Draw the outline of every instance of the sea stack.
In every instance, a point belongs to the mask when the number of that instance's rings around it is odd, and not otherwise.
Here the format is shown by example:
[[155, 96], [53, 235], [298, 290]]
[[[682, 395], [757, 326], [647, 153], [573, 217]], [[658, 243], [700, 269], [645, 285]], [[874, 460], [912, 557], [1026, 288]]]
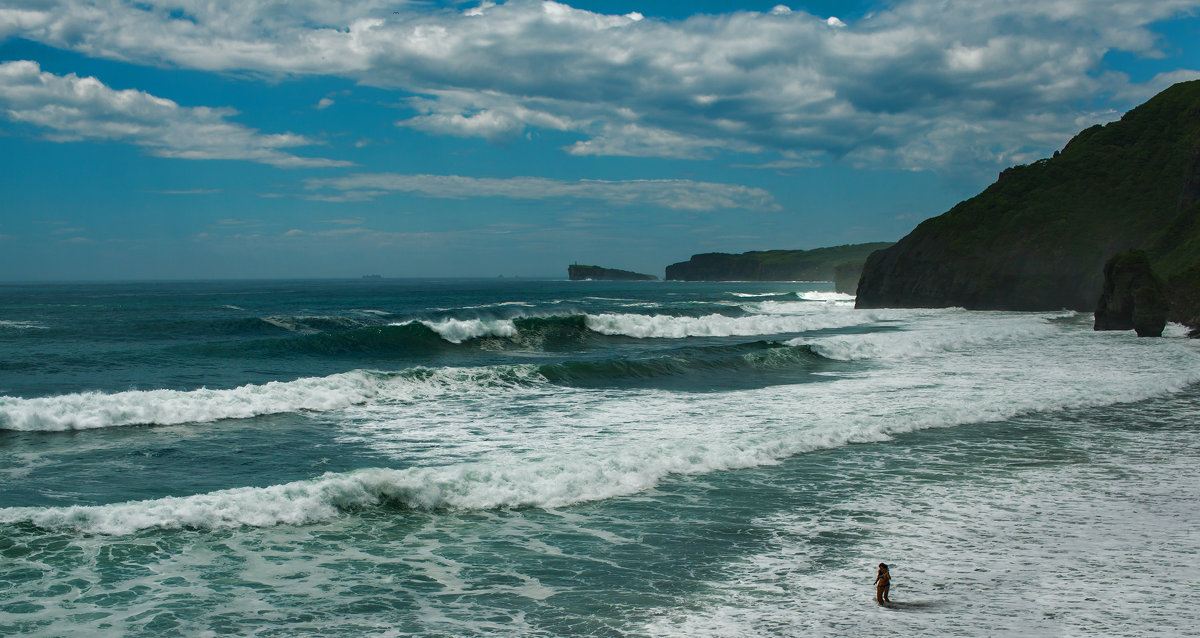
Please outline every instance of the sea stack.
[[1104, 285], [1095, 313], [1094, 330], [1135, 330], [1139, 337], [1160, 337], [1164, 329], [1167, 319], [1166, 292], [1162, 283], [1153, 271], [1146, 253], [1141, 250], [1133, 250], [1113, 256], [1104, 266]]

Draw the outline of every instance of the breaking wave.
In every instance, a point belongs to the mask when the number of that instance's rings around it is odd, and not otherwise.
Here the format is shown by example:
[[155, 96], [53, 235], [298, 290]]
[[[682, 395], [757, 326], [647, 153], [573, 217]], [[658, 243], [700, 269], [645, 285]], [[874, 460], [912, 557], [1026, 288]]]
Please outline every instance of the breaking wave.
[[[780, 307], [770, 306], [771, 302], [760, 302], [764, 307], [751, 309], [756, 314], [685, 316], [678, 315], [613, 313], [592, 315], [580, 314], [538, 316], [420, 319], [388, 324], [327, 331], [310, 330], [284, 337], [206, 344], [195, 347], [206, 353], [221, 356], [241, 356], [247, 354], [289, 354], [303, 356], [374, 355], [433, 353], [452, 347], [488, 345], [489, 349], [508, 348], [554, 351], [574, 348], [593, 339], [615, 337], [677, 339], [696, 337], [765, 336], [853, 326], [869, 323], [876, 317], [871, 313], [802, 310], [803, 302], [795, 301]], [[274, 324], [257, 323], [275, 330]]]
[[806, 301], [848, 302], [853, 302], [857, 296], [843, 293], [823, 291], [808, 291], [797, 294], [799, 298]]
[[38, 398], [0, 397], [0, 430], [29, 431], [68, 431], [139, 425], [173, 425], [299, 412], [326, 412], [378, 400], [422, 401], [451, 393], [468, 393], [487, 388], [520, 389], [550, 384], [585, 385], [726, 370], [775, 369], [806, 365], [824, 359], [808, 346], [792, 347], [770, 342], [758, 342], [732, 346], [693, 349], [676, 355], [639, 359], [616, 359], [540, 364], [451, 368], [414, 368], [398, 372], [358, 371], [227, 389], [165, 390], [140, 390], [112, 393], [89, 392]]
[[247, 385], [231, 389], [164, 390], [130, 391], [115, 393], [88, 392], [37, 398], [0, 397], [0, 429], [23, 431], [67, 431], [131, 425], [165, 425], [208, 422], [219, 420], [306, 410], [330, 410], [363, 402], [377, 395], [386, 377], [377, 373], [356, 371], [320, 378], [306, 378], [288, 382], [272, 382], [260, 385]]
[[[195, 495], [91, 506], [0, 508], [0, 524], [33, 525], [44, 529], [115, 535], [153, 528], [208, 529], [314, 523], [371, 508], [396, 507], [423, 510], [478, 510], [531, 507], [555, 508], [632, 494], [653, 487], [670, 475], [696, 474], [774, 464], [797, 454], [859, 442], [876, 441], [902, 432], [1002, 419], [1033, 411], [1104, 405], [1133, 401], [1179, 390], [1196, 380], [1196, 375], [1165, 374], [1117, 389], [1106, 379], [1107, 392], [1081, 385], [1057, 390], [1044, 388], [1018, 397], [978, 397], [967, 388], [958, 388], [955, 409], [913, 409], [929, 400], [917, 394], [906, 398], [884, 387], [875, 397], [879, 404], [870, 415], [842, 404], [825, 404], [804, 427], [762, 427], [760, 414], [726, 418], [756, 422], [756, 426], [734, 427], [720, 437], [698, 437], [687, 434], [696, 424], [680, 422], [663, 424], [673, 432], [632, 446], [618, 439], [577, 448], [563, 454], [531, 457], [499, 451], [477, 461], [404, 469], [369, 468], [265, 487], [242, 487]], [[851, 387], [869, 395], [876, 380], [866, 379]], [[665, 415], [683, 407], [670, 401], [654, 408]], [[781, 400], [780, 394], [754, 395]]]

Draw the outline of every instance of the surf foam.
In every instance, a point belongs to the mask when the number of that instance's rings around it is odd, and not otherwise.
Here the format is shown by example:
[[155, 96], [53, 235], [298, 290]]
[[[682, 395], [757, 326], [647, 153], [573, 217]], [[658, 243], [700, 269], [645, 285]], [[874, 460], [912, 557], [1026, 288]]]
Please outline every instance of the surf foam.
[[586, 321], [588, 328], [596, 332], [607, 335], [620, 335], [638, 338], [666, 338], [756, 336], [803, 332], [820, 329], [858, 325], [872, 321], [875, 315], [867, 313], [841, 312], [828, 312], [799, 315], [755, 315], [732, 317], [716, 314], [698, 317], [664, 315], [612, 314], [588, 315]]
[[[673, 474], [694, 474], [771, 464], [795, 454], [857, 442], [877, 441], [915, 430], [1001, 420], [1025, 413], [1129, 402], [1178, 391], [1200, 380], [1200, 352], [1186, 339], [1145, 340], [1093, 332], [1079, 325], [1049, 323], [1041, 316], [1007, 315], [985, 322], [993, 329], [1010, 322], [1015, 332], [1048, 330], [1047, 337], [978, 344], [966, 353], [913, 357], [887, 357], [849, 377], [824, 382], [700, 394], [662, 390], [550, 389], [532, 367], [424, 372], [405, 376], [361, 373], [336, 376], [360, 394], [336, 394], [335, 403], [368, 393], [410, 397], [423, 386], [428, 394], [473, 388], [450, 403], [429, 401], [370, 402], [354, 408], [343, 426], [349, 434], [358, 431], [363, 443], [410, 465], [407, 469], [377, 468], [337, 474], [265, 488], [237, 488], [193, 496], [108, 505], [0, 510], [0, 521], [100, 533], [126, 533], [150, 527], [214, 527], [298, 524], [329, 518], [357, 508], [390, 504], [423, 509], [485, 509], [503, 507], [557, 507], [637, 493]], [[537, 392], [521, 399], [519, 406], [477, 389], [519, 387], [520, 378], [535, 379]], [[326, 387], [329, 378], [294, 385], [296, 393]], [[439, 441], [433, 448], [412, 445], [413, 441]]]
[[366, 371], [355, 371], [319, 378], [304, 378], [293, 381], [241, 386], [237, 388], [213, 390], [203, 388], [189, 391], [165, 390], [131, 391], [112, 393], [89, 392], [38, 398], [0, 397], [0, 429], [24, 431], [67, 431], [130, 425], [162, 425], [209, 422], [224, 419], [309, 410], [323, 411], [360, 403], [378, 395], [382, 377]]
[[791, 346], [809, 345], [819, 354], [827, 358], [846, 361], [869, 359], [888, 359], [909, 358], [970, 349], [990, 344], [1026, 340], [1037, 340], [1050, 336], [1059, 330], [1047, 320], [1061, 315], [1039, 315], [1021, 316], [980, 313], [973, 314], [970, 321], [935, 319], [920, 316], [920, 321], [907, 321], [903, 332], [884, 332], [826, 337], [816, 339], [798, 338], [784, 342]]
[[47, 329], [46, 325], [32, 321], [8, 320], [0, 320], [0, 328], [5, 328], [18, 330]]
[[517, 329], [512, 320], [504, 319], [457, 319], [451, 318], [435, 322], [424, 320], [417, 322], [426, 326], [450, 343], [460, 344], [469, 340], [484, 337], [514, 337], [517, 333]]
[[813, 291], [798, 293], [799, 298], [803, 300], [810, 301], [837, 302], [852, 302], [856, 299], [855, 295], [833, 292]]
[[425, 400], [451, 392], [471, 392], [490, 387], [515, 387], [523, 384], [547, 382], [532, 365], [513, 366], [433, 369], [415, 368], [397, 374], [359, 370], [327, 376], [222, 389], [128, 391], [116, 393], [89, 392], [38, 398], [0, 397], [0, 429], [23, 431], [66, 431], [137, 425], [172, 425], [305, 411], [324, 412], [366, 403], [374, 399]]

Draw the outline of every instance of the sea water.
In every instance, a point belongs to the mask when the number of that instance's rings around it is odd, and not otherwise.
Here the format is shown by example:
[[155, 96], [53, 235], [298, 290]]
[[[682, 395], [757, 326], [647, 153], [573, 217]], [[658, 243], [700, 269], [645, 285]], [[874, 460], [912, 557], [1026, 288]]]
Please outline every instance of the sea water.
[[[501, 279], [0, 285], [0, 636], [404, 636], [1193, 635], [1200, 622], [1196, 577], [1200, 540], [1200, 347], [1174, 325], [1161, 340], [1091, 331], [1090, 317], [1072, 312], [1018, 313], [929, 310], [860, 310], [826, 283], [579, 282]], [[876, 606], [871, 583], [879, 561], [891, 565], [893, 607]]]

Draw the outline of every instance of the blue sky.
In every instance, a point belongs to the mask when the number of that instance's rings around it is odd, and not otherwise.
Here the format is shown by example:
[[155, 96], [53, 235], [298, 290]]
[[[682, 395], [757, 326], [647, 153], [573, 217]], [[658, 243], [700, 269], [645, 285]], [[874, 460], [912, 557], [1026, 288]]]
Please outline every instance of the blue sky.
[[0, 13], [0, 280], [410, 276], [563, 276], [568, 263], [589, 263], [661, 274], [664, 266], [699, 252], [799, 248], [899, 239], [919, 222], [980, 191], [1006, 166], [1045, 157], [1090, 124], [1110, 121], [1175, 82], [1200, 78], [1200, 0], [1161, 0], [1151, 3], [1074, 0], [819, 2], [508, 1], [504, 2], [175, 1], [167, 2], [4, 0]]

